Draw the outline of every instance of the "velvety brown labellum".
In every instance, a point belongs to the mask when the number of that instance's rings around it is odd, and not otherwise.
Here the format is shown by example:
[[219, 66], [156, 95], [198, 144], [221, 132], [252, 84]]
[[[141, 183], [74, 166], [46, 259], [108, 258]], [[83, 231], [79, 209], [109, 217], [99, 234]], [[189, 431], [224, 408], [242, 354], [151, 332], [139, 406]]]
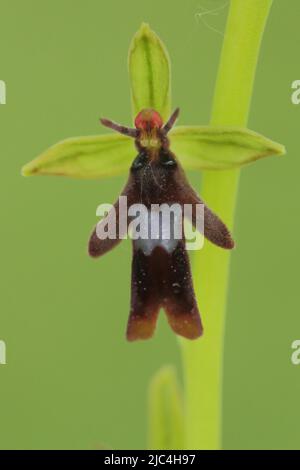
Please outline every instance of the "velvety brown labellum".
[[[160, 307], [165, 310], [170, 325], [176, 334], [192, 339], [199, 337], [203, 330], [193, 288], [190, 266], [183, 235], [177, 242], [171, 252], [166, 249], [163, 240], [159, 240], [153, 249], [148, 250], [149, 242], [143, 241], [142, 247], [137, 241], [133, 241], [133, 250], [130, 315], [127, 330], [127, 340], [146, 339], [153, 335]], [[178, 115], [177, 109], [165, 126], [161, 128], [161, 122], [153, 110], [147, 110], [139, 115], [138, 129], [129, 129], [107, 120], [102, 120], [103, 124], [125, 134], [135, 137], [136, 146], [139, 152], [132, 165], [128, 182], [122, 193], [127, 199], [128, 207], [136, 203], [141, 203], [150, 210], [152, 204], [178, 204], [183, 208], [184, 204], [191, 204], [193, 208], [192, 223], [196, 226], [196, 204], [204, 204], [189, 184], [182, 168], [169, 148], [169, 142], [167, 135]], [[234, 243], [228, 230], [224, 224], [208, 207], [204, 205], [204, 236], [213, 243], [222, 248], [233, 249]], [[91, 256], [96, 257], [103, 255], [119, 243], [124, 234], [119, 233], [119, 224], [117, 228], [118, 237], [114, 240], [100, 240], [94, 230], [89, 243], [89, 252]], [[112, 214], [110, 213], [99, 223], [106, 227]], [[117, 225], [119, 220], [119, 200], [115, 203]], [[128, 214], [120, 214], [124, 218]]]
[[158, 314], [161, 307], [165, 310], [170, 325], [176, 334], [192, 339], [199, 337], [203, 330], [193, 288], [189, 261], [183, 239], [178, 244], [172, 253], [168, 253], [164, 248], [156, 247], [148, 257], [140, 250], [133, 249], [131, 299], [131, 307], [127, 330], [127, 340], [147, 339], [152, 336], [155, 328]]

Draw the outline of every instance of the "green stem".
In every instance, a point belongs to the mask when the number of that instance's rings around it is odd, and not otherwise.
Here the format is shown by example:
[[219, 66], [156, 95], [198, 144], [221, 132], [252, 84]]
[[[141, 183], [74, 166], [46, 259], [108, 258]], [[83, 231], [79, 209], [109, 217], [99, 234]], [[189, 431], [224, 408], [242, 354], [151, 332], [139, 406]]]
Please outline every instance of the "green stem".
[[[185, 385], [186, 426], [186, 448], [191, 449], [221, 449], [222, 409], [222, 394], [223, 348], [225, 312], [229, 271], [230, 254], [206, 242], [204, 249], [194, 256], [194, 279], [197, 295], [202, 313], [205, 330], [203, 338], [195, 342], [182, 341], [183, 362]], [[231, 0], [230, 8], [218, 75], [211, 121], [212, 125], [227, 125], [246, 126], [251, 98], [256, 67], [262, 37], [272, 0]], [[232, 230], [237, 196], [239, 177], [239, 170], [218, 172], [204, 172], [201, 195], [207, 203], [226, 223]]]

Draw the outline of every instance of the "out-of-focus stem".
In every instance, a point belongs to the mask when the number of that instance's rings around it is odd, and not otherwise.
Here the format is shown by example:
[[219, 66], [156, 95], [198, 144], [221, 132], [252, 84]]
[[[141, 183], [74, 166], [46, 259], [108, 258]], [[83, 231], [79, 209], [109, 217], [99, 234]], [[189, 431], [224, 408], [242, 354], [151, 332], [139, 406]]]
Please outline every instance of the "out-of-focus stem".
[[[224, 337], [225, 312], [228, 283], [230, 253], [222, 250], [206, 242], [203, 250], [196, 254], [193, 261], [194, 281], [200, 308], [202, 312], [205, 330], [203, 338], [194, 342], [181, 341], [182, 348], [185, 386], [186, 428], [186, 448], [191, 449], [221, 449], [222, 409], [222, 382], [224, 351], [223, 345]], [[262, 37], [272, 0], [231, 0], [229, 13], [216, 86], [214, 102], [212, 112], [211, 125], [225, 125], [246, 126], [251, 98], [258, 56]], [[239, 179], [239, 169], [219, 172], [204, 172], [201, 195], [206, 202], [225, 222], [232, 230], [233, 226]]]

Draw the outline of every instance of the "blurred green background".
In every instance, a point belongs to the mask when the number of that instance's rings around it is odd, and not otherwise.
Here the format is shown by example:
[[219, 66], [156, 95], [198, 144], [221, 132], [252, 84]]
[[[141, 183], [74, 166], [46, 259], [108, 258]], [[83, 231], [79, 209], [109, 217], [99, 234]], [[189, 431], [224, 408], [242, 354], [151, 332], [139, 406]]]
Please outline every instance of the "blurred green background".
[[[98, 203], [115, 201], [126, 176], [99, 181], [76, 181], [57, 177], [21, 178], [19, 168], [49, 146], [66, 137], [104, 132], [97, 121], [101, 115], [130, 125], [131, 115], [127, 63], [127, 53], [130, 40], [142, 21], [148, 22], [164, 41], [171, 55], [173, 78], [173, 104], [181, 106], [180, 124], [208, 123], [228, 4], [225, 0], [153, 1], [47, 0], [0, 0], [0, 78], [7, 84], [7, 105], [0, 106], [1, 208], [1, 254], [0, 338], [7, 343], [7, 366], [0, 366], [0, 449], [95, 448], [106, 446], [122, 449], [146, 448], [146, 403], [148, 383], [154, 372], [165, 362], [180, 366], [180, 355], [176, 339], [161, 316], [155, 338], [149, 342], [130, 344], [124, 338], [129, 308], [131, 254], [128, 240], [101, 260], [89, 260], [86, 247], [89, 234], [96, 221], [95, 211]], [[299, 141], [300, 108], [291, 104], [291, 82], [300, 78], [298, 57], [300, 4], [298, 0], [275, 0], [265, 35], [258, 68], [249, 127], [286, 145], [289, 156], [264, 160], [242, 170], [235, 236], [238, 244], [233, 256], [230, 295], [226, 331], [223, 442], [226, 448], [300, 448], [300, 367], [293, 366], [290, 361], [292, 341], [300, 338], [299, 289], [299, 172], [300, 168]], [[192, 183], [200, 188], [200, 175], [191, 174]], [[198, 13], [217, 8], [221, 10], [200, 18]]]

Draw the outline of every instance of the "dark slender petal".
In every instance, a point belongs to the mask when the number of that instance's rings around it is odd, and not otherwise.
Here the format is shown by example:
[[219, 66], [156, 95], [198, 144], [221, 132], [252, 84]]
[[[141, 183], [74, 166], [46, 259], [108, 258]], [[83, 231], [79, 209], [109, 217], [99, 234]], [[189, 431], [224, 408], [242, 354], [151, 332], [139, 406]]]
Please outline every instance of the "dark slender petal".
[[164, 126], [163, 129], [165, 131], [166, 135], [171, 129], [174, 125], [179, 115], [180, 109], [178, 108], [177, 107], [167, 122]]
[[210, 241], [221, 248], [228, 249], [234, 248], [234, 242], [230, 232], [226, 226], [221, 220], [200, 198], [187, 181], [183, 173], [179, 176], [181, 184], [178, 191], [178, 200], [183, 204], [193, 204], [193, 213], [192, 222], [195, 228], [196, 226], [196, 204], [204, 204], [204, 236]]
[[[123, 211], [122, 209], [120, 212], [120, 207], [119, 203], [120, 199], [118, 199], [114, 206], [114, 210], [111, 210], [106, 217], [99, 222], [92, 233], [89, 241], [88, 250], [90, 256], [95, 257], [99, 257], [106, 253], [112, 249], [120, 243], [126, 234], [128, 225], [127, 210]], [[112, 223], [116, 223], [116, 238], [114, 239], [108, 238], [104, 239], [100, 239], [97, 235], [97, 228], [104, 229]], [[131, 176], [121, 194], [121, 196], [126, 196], [128, 205], [132, 204], [132, 200], [134, 192], [132, 182]]]
[[125, 126], [118, 124], [112, 121], [105, 118], [101, 118], [100, 121], [102, 125], [118, 132], [122, 134], [126, 135], [130, 137], [137, 138], [139, 133], [137, 129], [133, 128], [129, 128]]
[[204, 211], [204, 236], [213, 243], [218, 246], [227, 249], [234, 249], [234, 242], [229, 231], [226, 226], [219, 218], [216, 214], [214, 214], [205, 204]]
[[[97, 228], [95, 228], [90, 238], [89, 242], [88, 251], [90, 256], [96, 258], [101, 256], [109, 251], [119, 244], [121, 242], [121, 238], [118, 237], [114, 239], [107, 238], [102, 240], [99, 239], [96, 232]], [[112, 216], [111, 215], [110, 213], [106, 218], [101, 221], [101, 223], [104, 227], [108, 223], [108, 219]], [[117, 205], [114, 206], [117, 207]], [[118, 223], [117, 226], [118, 228]]]

